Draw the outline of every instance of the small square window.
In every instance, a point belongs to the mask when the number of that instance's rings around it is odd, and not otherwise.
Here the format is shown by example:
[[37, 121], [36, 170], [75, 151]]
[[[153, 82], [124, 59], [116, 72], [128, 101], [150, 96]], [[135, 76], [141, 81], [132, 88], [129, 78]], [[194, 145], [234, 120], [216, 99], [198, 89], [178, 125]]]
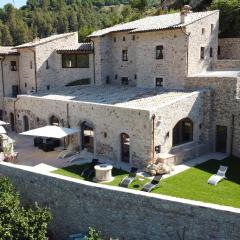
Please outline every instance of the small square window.
[[205, 28], [202, 28], [202, 35], [206, 34], [205, 33]]
[[123, 38], [123, 41], [126, 41], [125, 35]]
[[10, 67], [11, 71], [17, 71], [17, 65], [16, 61], [11, 61], [10, 63]]
[[204, 59], [204, 55], [205, 49], [204, 47], [201, 47], [200, 52], [200, 58], [203, 59]]
[[214, 48], [210, 47], [210, 57], [213, 57], [213, 49]]
[[156, 79], [156, 87], [163, 87], [163, 78], [159, 78], [161, 77], [157, 78]]
[[136, 38], [134, 34], [132, 37], [133, 42], [134, 41], [135, 41]]
[[163, 46], [161, 45], [157, 46], [156, 47], [156, 59], [163, 59]]
[[128, 50], [122, 50], [122, 61], [128, 61]]
[[128, 85], [129, 82], [128, 77], [122, 77], [122, 79], [120, 80], [122, 80], [121, 84], [124, 85]]

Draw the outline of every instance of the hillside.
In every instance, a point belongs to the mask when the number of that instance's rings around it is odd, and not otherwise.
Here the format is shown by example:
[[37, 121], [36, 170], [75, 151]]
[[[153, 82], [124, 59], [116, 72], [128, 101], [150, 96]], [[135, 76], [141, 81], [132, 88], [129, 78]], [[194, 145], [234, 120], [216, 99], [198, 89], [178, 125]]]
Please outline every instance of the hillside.
[[[239, 18], [240, 12], [240, 2], [237, 0], [212, 0], [197, 0], [28, 0], [25, 6], [20, 9], [16, 9], [10, 4], [5, 5], [0, 11], [0, 45], [17, 45], [31, 40], [37, 37], [42, 38], [53, 34], [74, 31], [79, 31], [79, 40], [84, 41], [87, 35], [94, 30], [111, 26], [118, 23], [130, 21], [149, 15], [157, 15], [179, 10], [184, 4], [190, 4], [194, 6], [194, 10], [205, 10], [209, 8], [216, 9], [220, 8], [222, 10], [221, 27], [221, 36], [240, 36]], [[231, 23], [231, 28], [228, 27], [228, 23]]]

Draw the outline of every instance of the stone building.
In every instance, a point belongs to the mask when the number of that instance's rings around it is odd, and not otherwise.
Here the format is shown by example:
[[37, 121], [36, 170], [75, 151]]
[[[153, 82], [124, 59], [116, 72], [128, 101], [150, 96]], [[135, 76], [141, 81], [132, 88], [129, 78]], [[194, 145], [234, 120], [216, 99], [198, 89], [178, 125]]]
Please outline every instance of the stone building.
[[[96, 157], [113, 161], [122, 161], [138, 167], [144, 167], [159, 158], [166, 162], [177, 164], [205, 153], [217, 151], [240, 156], [240, 139], [238, 133], [240, 131], [238, 113], [240, 58], [236, 55], [225, 55], [224, 50], [228, 45], [220, 39], [221, 59], [220, 59], [218, 39], [219, 11], [193, 12], [186, 5], [180, 13], [149, 17], [94, 32], [89, 37], [89, 43], [78, 43], [77, 33], [70, 33], [53, 36], [11, 48], [0, 48], [1, 64], [1, 117], [11, 123], [11, 129], [20, 132], [51, 124], [56, 124], [61, 126], [79, 128], [79, 136], [69, 138], [70, 145], [79, 150], [85, 149]], [[16, 65], [16, 71], [11, 71], [12, 67]]]

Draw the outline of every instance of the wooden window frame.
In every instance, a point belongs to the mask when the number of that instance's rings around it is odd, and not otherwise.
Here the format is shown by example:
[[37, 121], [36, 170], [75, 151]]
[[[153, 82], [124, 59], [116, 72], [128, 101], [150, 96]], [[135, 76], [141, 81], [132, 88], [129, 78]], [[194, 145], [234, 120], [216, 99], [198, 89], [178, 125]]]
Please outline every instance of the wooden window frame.
[[[62, 56], [62, 68], [67, 69], [77, 69], [81, 68], [86, 69], [90, 67], [89, 54], [79, 53], [63, 53]], [[79, 68], [77, 59], [79, 55], [89, 56], [88, 57], [88, 63], [86, 67], [80, 67]], [[75, 65], [71, 67], [65, 66], [64, 64], [64, 60], [63, 60], [65, 56], [68, 56], [71, 55], [75, 57]]]

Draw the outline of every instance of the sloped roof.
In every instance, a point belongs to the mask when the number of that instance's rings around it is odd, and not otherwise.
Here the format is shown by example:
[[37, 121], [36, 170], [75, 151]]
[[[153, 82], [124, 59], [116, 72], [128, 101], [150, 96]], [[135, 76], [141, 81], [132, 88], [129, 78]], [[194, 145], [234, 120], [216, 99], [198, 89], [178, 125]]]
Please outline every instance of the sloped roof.
[[38, 46], [39, 45], [47, 43], [51, 41], [66, 37], [76, 34], [76, 32], [72, 32], [68, 33], [60, 34], [52, 35], [52, 36], [40, 39], [39, 38], [34, 40], [31, 42], [26, 43], [21, 45], [16, 46], [15, 49], [25, 48]]
[[10, 55], [18, 55], [18, 53], [16, 49], [13, 49], [13, 47], [7, 46], [0, 46], [0, 54], [1, 56]]
[[130, 22], [116, 25], [115, 26], [100, 30], [96, 31], [89, 35], [89, 37], [96, 37], [105, 35], [113, 32], [128, 31], [131, 33], [150, 31], [154, 31], [166, 29], [173, 29], [183, 27], [188, 25], [198, 20], [210, 15], [218, 12], [218, 10], [214, 10], [216, 11], [195, 12], [189, 13], [186, 18], [186, 21], [183, 23], [181, 23], [181, 18], [180, 13], [167, 14], [163, 15], [146, 17], [145, 18]]
[[70, 46], [68, 46], [63, 48], [57, 49], [57, 53], [85, 53], [92, 53], [93, 51], [93, 45], [90, 43], [80, 43]]

